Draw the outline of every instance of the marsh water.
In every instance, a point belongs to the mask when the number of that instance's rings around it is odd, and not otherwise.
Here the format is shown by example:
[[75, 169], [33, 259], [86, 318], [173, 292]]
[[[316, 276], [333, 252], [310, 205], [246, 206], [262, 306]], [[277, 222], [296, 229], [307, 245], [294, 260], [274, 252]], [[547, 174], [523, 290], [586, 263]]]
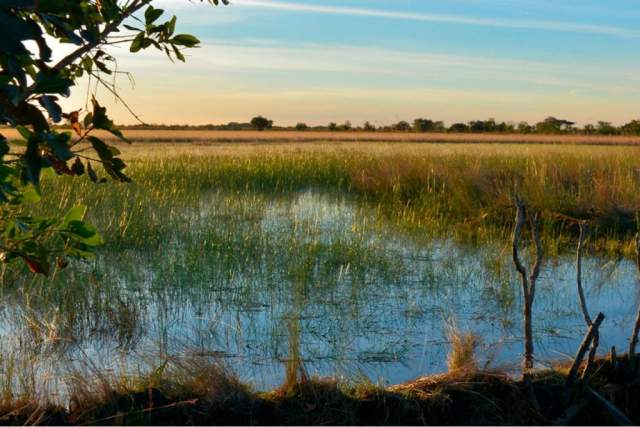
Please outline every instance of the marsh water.
[[[24, 368], [50, 387], [68, 371], [132, 373], [159, 366], [168, 358], [202, 358], [219, 362], [259, 390], [282, 384], [287, 367], [296, 362], [308, 375], [335, 376], [356, 380], [364, 378], [383, 383], [398, 383], [445, 370], [449, 331], [474, 332], [481, 340], [476, 354], [482, 365], [516, 370], [522, 353], [520, 286], [511, 261], [508, 240], [471, 246], [431, 237], [428, 229], [405, 230], [386, 221], [375, 211], [348, 198], [308, 191], [284, 197], [213, 192], [194, 206], [180, 208], [180, 218], [186, 226], [156, 245], [125, 245], [101, 253], [96, 260], [58, 274], [54, 281], [15, 288], [4, 285], [0, 311], [3, 381]], [[537, 363], [571, 359], [585, 331], [576, 293], [574, 259], [568, 255], [545, 260], [535, 303], [534, 329]], [[590, 312], [603, 311], [607, 316], [601, 331], [602, 352], [614, 345], [625, 350], [638, 304], [639, 289], [636, 268], [626, 260], [586, 257], [584, 278]]]

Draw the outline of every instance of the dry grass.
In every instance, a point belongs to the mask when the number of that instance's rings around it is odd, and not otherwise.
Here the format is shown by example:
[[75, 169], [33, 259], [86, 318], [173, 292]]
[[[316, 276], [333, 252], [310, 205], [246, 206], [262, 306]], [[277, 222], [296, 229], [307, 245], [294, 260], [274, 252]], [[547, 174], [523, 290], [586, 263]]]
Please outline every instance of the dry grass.
[[471, 332], [463, 332], [455, 328], [451, 328], [448, 333], [448, 338], [451, 348], [447, 358], [447, 365], [449, 372], [464, 371], [474, 371], [478, 368], [475, 356], [475, 352], [479, 342], [479, 337]]
[[[563, 135], [500, 134], [458, 134], [436, 133], [398, 133], [376, 132], [321, 132], [309, 131], [305, 132], [293, 131], [214, 131], [192, 130], [126, 130], [125, 135], [132, 140], [139, 142], [244, 142], [266, 141], [281, 142], [327, 141], [364, 142], [445, 142], [460, 143], [464, 142], [477, 143], [520, 143], [610, 145], [640, 145], [640, 136]], [[12, 129], [2, 129], [1, 133], [11, 140], [19, 138], [18, 133]], [[115, 138], [111, 135], [103, 132], [96, 132], [96, 135], [111, 140]]]
[[[332, 379], [312, 379], [295, 383], [268, 393], [255, 393], [219, 367], [188, 363], [171, 367], [147, 378], [100, 384], [77, 378], [71, 406], [66, 408], [45, 403], [47, 398], [0, 402], [0, 423], [12, 425], [36, 424], [45, 425], [549, 425], [565, 413], [570, 404], [563, 400], [565, 373], [562, 369], [538, 371], [534, 376], [533, 389], [541, 410], [535, 410], [522, 382], [500, 372], [465, 370], [424, 377], [408, 383], [387, 387], [366, 383], [351, 385]], [[636, 365], [638, 360], [630, 361], [624, 356], [613, 363], [607, 359], [598, 359], [590, 384], [634, 421], [639, 421], [640, 411], [637, 402], [640, 395]], [[598, 405], [590, 404], [576, 412], [571, 422], [592, 425], [614, 423], [608, 412]]]

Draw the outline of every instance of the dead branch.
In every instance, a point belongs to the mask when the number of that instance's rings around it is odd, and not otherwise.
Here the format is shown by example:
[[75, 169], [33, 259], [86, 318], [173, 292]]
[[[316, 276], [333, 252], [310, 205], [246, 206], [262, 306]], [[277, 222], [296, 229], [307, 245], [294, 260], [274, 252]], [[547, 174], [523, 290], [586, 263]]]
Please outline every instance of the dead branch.
[[[588, 225], [586, 221], [583, 220], [578, 222], [579, 230], [579, 239], [576, 252], [576, 280], [581, 310], [587, 327], [592, 326], [592, 320], [588, 310], [582, 282], [582, 259], [585, 239], [588, 229]], [[596, 330], [592, 340], [587, 362], [584, 370], [582, 374], [582, 378], [585, 378], [591, 367], [595, 359], [596, 353], [599, 343], [599, 332]]]
[[[521, 277], [523, 296], [524, 333], [525, 345], [524, 362], [523, 360], [525, 378], [533, 368], [534, 361], [533, 356], [534, 349], [533, 345], [532, 322], [532, 309], [535, 296], [536, 284], [541, 268], [543, 256], [543, 251], [540, 234], [540, 225], [538, 213], [532, 216], [527, 214], [527, 210], [525, 204], [518, 198], [516, 198], [516, 215], [513, 236], [512, 254], [515, 266]], [[527, 220], [528, 216], [532, 236], [535, 246], [535, 258], [530, 274], [527, 274], [527, 269], [520, 258], [519, 249], [523, 227]]]
[[568, 389], [574, 384], [577, 378], [577, 373], [590, 345], [602, 322], [605, 318], [604, 313], [599, 313], [594, 322], [590, 326], [579, 348], [572, 366], [566, 380], [566, 385]]
[[587, 229], [587, 225], [585, 221], [578, 222], [580, 234], [576, 254], [576, 279], [581, 309], [587, 326], [591, 325], [592, 321], [587, 308], [586, 300], [582, 284], [582, 256]]

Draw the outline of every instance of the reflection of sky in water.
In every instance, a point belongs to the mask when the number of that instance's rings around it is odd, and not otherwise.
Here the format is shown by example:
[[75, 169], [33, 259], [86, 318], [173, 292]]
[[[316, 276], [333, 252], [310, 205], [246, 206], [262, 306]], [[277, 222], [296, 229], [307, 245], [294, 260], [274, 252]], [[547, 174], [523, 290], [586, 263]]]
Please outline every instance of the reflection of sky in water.
[[[199, 212], [190, 212], [192, 235], [178, 235], [155, 253], [123, 252], [96, 267], [100, 295], [108, 307], [116, 307], [123, 312], [83, 313], [88, 301], [78, 301], [78, 319], [72, 335], [63, 338], [76, 339], [62, 354], [54, 349], [39, 355], [43, 369], [55, 370], [57, 360], [119, 371], [149, 360], [159, 362], [165, 355], [188, 354], [222, 359], [244, 379], [263, 389], [283, 382], [292, 325], [298, 326], [301, 357], [309, 374], [355, 377], [362, 373], [372, 379], [395, 383], [446, 369], [446, 329], [454, 324], [463, 331], [473, 331], [481, 337], [480, 360], [499, 366], [516, 367], [522, 351], [521, 332], [520, 286], [511, 264], [508, 242], [476, 248], [460, 248], [449, 242], [429, 242], [403, 234], [376, 220], [373, 214], [340, 199], [305, 191], [293, 199], [239, 199], [216, 194]], [[586, 330], [578, 308], [573, 257], [546, 261], [538, 286], [535, 304], [536, 357], [541, 362], [572, 357]], [[589, 308], [593, 317], [600, 310], [607, 315], [601, 334], [601, 352], [613, 345], [625, 351], [639, 298], [635, 267], [630, 263], [591, 258], [585, 260], [585, 283]], [[25, 317], [39, 316], [38, 308], [26, 309], [18, 297], [4, 295], [0, 336], [11, 354], [18, 354], [29, 345]], [[43, 319], [56, 318], [42, 306]]]

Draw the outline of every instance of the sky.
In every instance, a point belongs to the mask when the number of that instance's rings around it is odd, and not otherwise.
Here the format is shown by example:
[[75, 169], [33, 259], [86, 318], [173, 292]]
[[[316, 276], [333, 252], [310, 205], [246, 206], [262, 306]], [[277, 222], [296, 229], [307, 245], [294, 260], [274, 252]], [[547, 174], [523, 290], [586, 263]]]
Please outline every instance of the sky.
[[[199, 49], [188, 50], [187, 63], [173, 63], [153, 49], [132, 56], [125, 48], [110, 51], [118, 60], [118, 69], [131, 72], [133, 82], [121, 74], [117, 83], [121, 95], [145, 122], [195, 124], [247, 121], [259, 113], [284, 126], [302, 122], [312, 125], [350, 120], [357, 125], [367, 120], [380, 125], [422, 117], [453, 123], [493, 117], [499, 120], [536, 122], [550, 115], [584, 124], [604, 120], [619, 124], [640, 118], [640, 6], [638, 0], [248, 0], [232, 0], [231, 6], [217, 7], [190, 0], [155, 0], [153, 4], [178, 17], [178, 32], [195, 34], [203, 42]], [[99, 99], [110, 108], [110, 113], [117, 123], [129, 124], [137, 121], [104, 90], [98, 91]], [[75, 108], [85, 105], [86, 87], [81, 84], [66, 105]]]

